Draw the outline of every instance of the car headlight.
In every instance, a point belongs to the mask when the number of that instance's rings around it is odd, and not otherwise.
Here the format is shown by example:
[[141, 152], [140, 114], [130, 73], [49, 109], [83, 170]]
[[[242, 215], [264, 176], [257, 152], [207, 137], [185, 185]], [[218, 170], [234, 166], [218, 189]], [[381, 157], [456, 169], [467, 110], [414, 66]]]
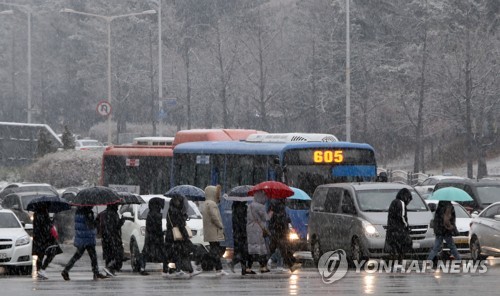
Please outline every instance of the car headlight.
[[143, 236], [145, 236], [146, 232], [146, 228], [147, 227], [144, 226], [140, 227], [140, 234]]
[[30, 237], [26, 235], [26, 236], [21, 237], [17, 239], [15, 244], [16, 246], [20, 246], [29, 244], [31, 239]]
[[380, 235], [378, 231], [377, 230], [374, 225], [373, 225], [367, 221], [362, 221], [364, 231], [366, 236], [369, 237], [380, 237]]

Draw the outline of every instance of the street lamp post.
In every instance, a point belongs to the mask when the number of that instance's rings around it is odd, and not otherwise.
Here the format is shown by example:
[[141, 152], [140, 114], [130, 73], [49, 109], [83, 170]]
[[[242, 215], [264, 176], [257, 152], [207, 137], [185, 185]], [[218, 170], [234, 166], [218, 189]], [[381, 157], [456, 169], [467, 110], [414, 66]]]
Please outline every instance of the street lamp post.
[[[32, 119], [31, 113], [32, 111], [32, 89], [31, 85], [32, 81], [31, 64], [31, 21], [32, 9], [27, 5], [16, 4], [10, 3], [4, 3], [0, 3], [0, 4], [14, 7], [18, 8], [23, 11], [27, 14], [28, 34], [28, 42], [27, 57], [28, 63], [27, 67], [28, 83], [27, 81], [28, 86], [28, 90], [27, 98], [28, 102], [27, 115], [27, 123], [31, 123]], [[12, 10], [8, 10], [9, 14], [12, 13]]]
[[[158, 32], [158, 86], [158, 102], [160, 102], [163, 98], [162, 73], [162, 30], [161, 13], [161, 9], [162, 5], [161, 0], [158, 0]], [[162, 136], [161, 121], [160, 119], [159, 124], [159, 128], [160, 132], [159, 135]]]
[[[96, 17], [105, 20], [107, 24], [107, 91], [108, 103], [111, 105], [112, 98], [111, 93], [111, 22], [116, 19], [121, 18], [133, 16], [150, 14], [154, 14], [157, 12], [154, 10], [147, 10], [142, 12], [125, 14], [121, 15], [109, 16], [95, 14], [77, 11], [68, 8], [64, 8], [60, 12], [78, 14], [88, 16]], [[108, 116], [108, 131], [107, 140], [108, 144], [112, 144], [111, 121], [111, 112]]]
[[346, 141], [349, 142], [351, 141], [351, 115], [350, 94], [351, 90], [350, 79], [350, 9], [349, 5], [351, 0], [346, 0]]

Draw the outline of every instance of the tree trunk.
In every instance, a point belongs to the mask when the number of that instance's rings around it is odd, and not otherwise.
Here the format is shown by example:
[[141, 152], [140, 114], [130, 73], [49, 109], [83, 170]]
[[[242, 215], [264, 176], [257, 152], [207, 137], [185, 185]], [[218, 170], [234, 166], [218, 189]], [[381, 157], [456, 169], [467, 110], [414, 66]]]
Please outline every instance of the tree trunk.
[[465, 40], [466, 44], [465, 63], [465, 76], [465, 93], [466, 115], [465, 121], [466, 127], [467, 149], [466, 153], [467, 161], [467, 178], [473, 178], [473, 159], [474, 155], [473, 151], [474, 147], [472, 131], [472, 121], [471, 117], [472, 107], [472, 85], [471, 62], [471, 53], [470, 28], [469, 15], [467, 15], [466, 32]]
[[425, 75], [427, 59], [427, 16], [423, 16], [426, 18], [424, 22], [422, 62], [421, 67], [420, 84], [419, 97], [417, 118], [416, 131], [416, 139], [414, 155], [414, 172], [419, 172], [423, 171], [423, 141], [422, 141], [424, 113], [423, 110], [425, 98]]

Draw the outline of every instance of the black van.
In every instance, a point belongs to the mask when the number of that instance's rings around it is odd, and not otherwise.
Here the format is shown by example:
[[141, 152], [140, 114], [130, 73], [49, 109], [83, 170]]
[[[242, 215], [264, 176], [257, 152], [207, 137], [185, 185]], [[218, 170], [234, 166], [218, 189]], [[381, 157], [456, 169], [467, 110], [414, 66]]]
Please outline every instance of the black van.
[[491, 204], [500, 201], [500, 181], [490, 180], [481, 180], [477, 181], [472, 179], [443, 179], [436, 184], [434, 188], [434, 192], [435, 191], [441, 188], [448, 187], [455, 187], [463, 190], [467, 192], [473, 199], [473, 201], [467, 202], [458, 202], [462, 205], [470, 212], [478, 211], [479, 212]]

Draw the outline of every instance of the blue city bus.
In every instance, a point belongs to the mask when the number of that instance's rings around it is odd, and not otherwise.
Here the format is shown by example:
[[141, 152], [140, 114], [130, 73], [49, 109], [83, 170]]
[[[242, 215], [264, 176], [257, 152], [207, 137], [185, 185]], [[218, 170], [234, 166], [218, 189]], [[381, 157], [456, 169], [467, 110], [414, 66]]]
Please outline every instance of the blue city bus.
[[[301, 189], [311, 196], [317, 186], [328, 183], [374, 181], [376, 177], [377, 168], [374, 149], [368, 144], [335, 141], [328, 142], [313, 141], [309, 142], [267, 142], [263, 141], [215, 142], [196, 142], [180, 144], [174, 148], [171, 179], [172, 185], [188, 184], [203, 188], [209, 185], [221, 184], [223, 192], [228, 192], [231, 188], [241, 185], [254, 185], [266, 180], [276, 180]], [[221, 199], [220, 208], [226, 231], [226, 246], [232, 246], [231, 202]], [[272, 137], [272, 133], [262, 136]]]
[[221, 184], [224, 193], [237, 186], [248, 184], [256, 184], [263, 181], [272, 180], [282, 181], [288, 185], [302, 189], [311, 196], [317, 186], [328, 183], [374, 181], [377, 169], [374, 150], [369, 144], [364, 144], [345, 142], [258, 143], [242, 141], [238, 142], [227, 142], [194, 142], [181, 144], [175, 147], [173, 151], [172, 186], [183, 184], [188, 184], [203, 188], [209, 185]]

